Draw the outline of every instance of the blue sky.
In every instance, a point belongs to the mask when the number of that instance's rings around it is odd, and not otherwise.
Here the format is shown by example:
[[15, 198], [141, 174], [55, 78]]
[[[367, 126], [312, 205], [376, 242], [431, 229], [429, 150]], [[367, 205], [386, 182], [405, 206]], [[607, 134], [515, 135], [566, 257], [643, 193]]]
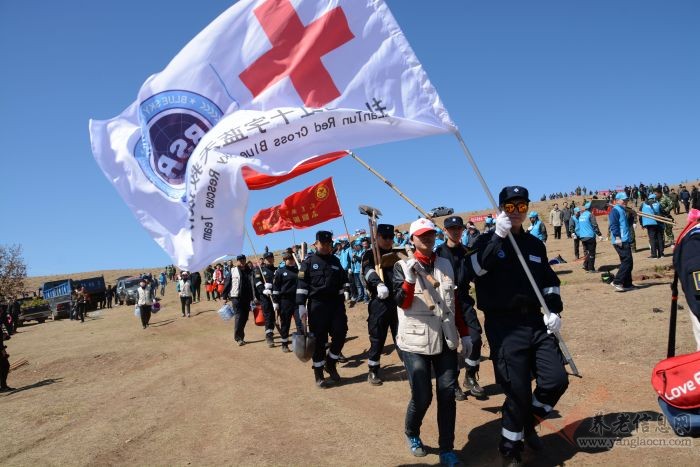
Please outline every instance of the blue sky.
[[[471, 150], [494, 193], [506, 184], [525, 184], [534, 195], [570, 189], [580, 184], [597, 189], [637, 182], [677, 181], [699, 178], [700, 128], [700, 3], [694, 0], [482, 1], [438, 1], [387, 0], [390, 7]], [[95, 163], [89, 146], [88, 118], [107, 119], [117, 115], [135, 99], [140, 86], [150, 74], [158, 72], [198, 32], [231, 5], [232, 1], [124, 0], [117, 2], [27, 0], [20, 2], [0, 1], [0, 61], [3, 70], [0, 91], [0, 140], [2, 144], [3, 180], [0, 184], [0, 244], [22, 244], [30, 276], [106, 269], [150, 267], [168, 263], [169, 259], [141, 227]], [[488, 202], [454, 137], [440, 136], [356, 150], [358, 154], [426, 209], [445, 204], [459, 211], [486, 207]], [[417, 217], [413, 209], [354, 161], [348, 158], [268, 190], [252, 192], [246, 223], [257, 210], [280, 202], [287, 195], [332, 175], [351, 231], [367, 224], [357, 211], [357, 204], [371, 204], [383, 210], [386, 222], [404, 222]], [[291, 232], [255, 238], [256, 248], [281, 248], [291, 243]], [[322, 225], [338, 233], [344, 230], [341, 220]], [[312, 237], [314, 228], [297, 233], [297, 239]]]

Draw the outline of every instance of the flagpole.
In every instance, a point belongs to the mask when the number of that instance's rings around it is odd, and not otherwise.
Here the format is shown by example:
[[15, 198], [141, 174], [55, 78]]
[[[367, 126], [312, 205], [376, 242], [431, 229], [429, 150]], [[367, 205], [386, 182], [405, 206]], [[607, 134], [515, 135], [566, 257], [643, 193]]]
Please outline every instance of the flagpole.
[[369, 171], [376, 176], [399, 195], [402, 198], [406, 201], [413, 207], [424, 217], [431, 220], [431, 216], [424, 210], [409, 198], [400, 190], [393, 184], [365, 162], [361, 159], [352, 151], [348, 151], [349, 155]]
[[[550, 316], [550, 312], [526, 262], [511, 232], [509, 232], [508, 237], [537, 297], [546, 317]], [[471, 153], [465, 143], [459, 131], [454, 133], [461, 146], [463, 151], [476, 175], [479, 180], [482, 187], [494, 209], [498, 211], [498, 205], [492, 195]], [[571, 368], [574, 376], [581, 376], [565, 343], [558, 331], [554, 333], [558, 341], [560, 349]]]
[[[254, 245], [250, 236], [246, 228], [244, 227], [245, 234], [248, 239], [252, 249], [253, 253], [258, 259], [258, 266], [261, 274], [261, 278], [266, 286], [268, 284], [265, 277], [260, 260], [260, 258], [256, 252]], [[273, 309], [273, 313], [275, 321], [275, 325], [279, 333], [281, 333], [278, 316], [274, 313]], [[270, 299], [271, 301], [271, 296]]]

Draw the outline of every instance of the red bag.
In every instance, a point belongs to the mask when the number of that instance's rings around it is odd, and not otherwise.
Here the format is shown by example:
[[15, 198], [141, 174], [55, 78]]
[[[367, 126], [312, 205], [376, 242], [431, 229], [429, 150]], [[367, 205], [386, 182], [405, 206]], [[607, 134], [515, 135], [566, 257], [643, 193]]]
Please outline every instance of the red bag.
[[700, 408], [700, 351], [689, 354], [668, 358], [658, 363], [654, 368], [652, 375], [652, 385], [660, 397], [672, 406], [683, 409], [691, 409]]
[[206, 292], [210, 293], [213, 292], [213, 284], [206, 284], [205, 289], [206, 287]]
[[217, 288], [218, 293], [221, 294], [224, 292], [224, 284], [219, 284]]
[[254, 315], [255, 324], [258, 326], [264, 326], [265, 324], [265, 318], [262, 311], [262, 306], [259, 304], [255, 306], [253, 311]]

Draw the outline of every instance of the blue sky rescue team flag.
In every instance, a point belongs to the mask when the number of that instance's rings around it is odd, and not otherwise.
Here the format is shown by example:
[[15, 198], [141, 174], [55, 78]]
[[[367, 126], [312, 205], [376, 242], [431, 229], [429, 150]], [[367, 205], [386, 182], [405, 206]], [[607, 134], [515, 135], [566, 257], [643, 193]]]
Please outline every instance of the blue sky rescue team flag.
[[163, 71], [146, 79], [134, 103], [115, 119], [89, 122], [93, 154], [103, 171], [143, 225], [180, 268], [198, 270], [220, 257], [241, 252], [249, 191], [245, 177], [251, 173], [269, 177], [282, 177], [335, 151], [457, 131], [439, 97], [386, 4], [380, 0], [241, 0], [212, 22], [176, 55]]

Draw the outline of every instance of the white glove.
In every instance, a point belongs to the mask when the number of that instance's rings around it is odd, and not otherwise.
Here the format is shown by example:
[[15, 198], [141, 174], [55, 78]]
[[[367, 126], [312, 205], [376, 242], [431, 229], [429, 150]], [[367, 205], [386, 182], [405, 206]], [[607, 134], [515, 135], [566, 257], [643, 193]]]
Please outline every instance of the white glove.
[[548, 330], [548, 334], [557, 333], [561, 328], [561, 319], [559, 315], [555, 313], [550, 313], [549, 316], [543, 315], [543, 320]]
[[462, 336], [461, 339], [462, 345], [462, 349], [465, 359], [468, 358], [471, 353], [473, 346], [473, 344], [470, 337], [468, 336]]
[[622, 245], [622, 241], [621, 238], [617, 237], [615, 241], [615, 245], [620, 246]]
[[265, 283], [264, 288], [267, 290], [272, 290], [272, 284], [270, 283]]
[[348, 268], [348, 273], [352, 274], [353, 270], [352, 272], [352, 268]]
[[578, 238], [576, 234], [574, 233], [573, 232], [572, 237], [573, 239], [577, 239]]
[[603, 240], [603, 236], [601, 235], [602, 236], [598, 236], [597, 239], [598, 241], [602, 241]]
[[298, 311], [299, 313], [299, 317], [301, 320], [305, 320], [308, 315], [307, 309], [305, 305], [299, 305]]
[[350, 293], [346, 291], [344, 293], [344, 297], [345, 301], [349, 301], [351, 297], [350, 298]]
[[418, 262], [415, 258], [411, 258], [406, 262], [407, 268], [406, 276], [405, 277], [405, 281], [410, 284], [415, 284], [416, 280], [416, 274], [414, 270], [414, 268]]
[[635, 224], [637, 223], [633, 224], [633, 227], [636, 231], [637, 227], [637, 224]]
[[377, 286], [377, 294], [379, 299], [386, 299], [389, 295], [389, 291], [385, 284], [381, 283]]
[[266, 288], [262, 293], [267, 296], [269, 296], [273, 293], [272, 292], [271, 290]]
[[278, 312], [280, 307], [278, 303], [273, 303], [273, 310], [276, 312]]
[[496, 228], [496, 233], [500, 238], [506, 238], [512, 227], [512, 223], [510, 219], [505, 212], [502, 211], [496, 218], [495, 222]]

